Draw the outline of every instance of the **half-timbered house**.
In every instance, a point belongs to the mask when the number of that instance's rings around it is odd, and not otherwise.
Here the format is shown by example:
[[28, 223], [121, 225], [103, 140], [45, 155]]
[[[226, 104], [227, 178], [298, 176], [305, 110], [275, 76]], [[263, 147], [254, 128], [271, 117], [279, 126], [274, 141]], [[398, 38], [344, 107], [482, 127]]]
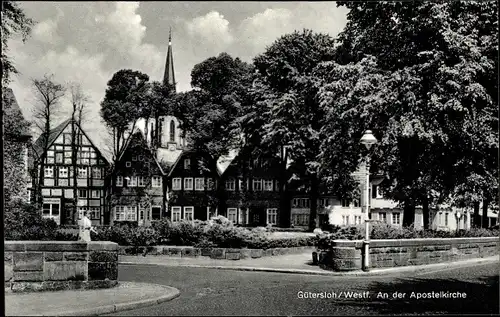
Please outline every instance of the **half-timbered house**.
[[[93, 143], [78, 123], [74, 122], [75, 133], [76, 137], [74, 144], [76, 148], [73, 153], [72, 138], [72, 119], [67, 119], [49, 132], [48, 139], [48, 149], [44, 149], [44, 137], [40, 136], [33, 146], [30, 159], [30, 167], [34, 173], [30, 173], [32, 177], [32, 188], [41, 189], [42, 201], [42, 213], [44, 217], [52, 218], [59, 224], [75, 224], [79, 216], [85, 210], [89, 210], [91, 221], [95, 224], [104, 224], [105, 200], [105, 177], [109, 164], [98, 148]], [[45, 157], [44, 172], [44, 177], [41, 184], [38, 184], [38, 177], [40, 170], [41, 157]], [[74, 170], [74, 162], [71, 157], [76, 152], [76, 170]], [[76, 198], [74, 194], [74, 173], [76, 173]], [[76, 205], [78, 213], [72, 214], [74, 204]]]

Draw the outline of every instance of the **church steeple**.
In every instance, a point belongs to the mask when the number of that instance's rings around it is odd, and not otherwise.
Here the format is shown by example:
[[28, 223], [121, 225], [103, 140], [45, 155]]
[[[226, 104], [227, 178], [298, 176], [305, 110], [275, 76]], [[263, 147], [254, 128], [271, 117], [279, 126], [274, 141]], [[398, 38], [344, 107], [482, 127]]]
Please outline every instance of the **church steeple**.
[[165, 84], [169, 84], [174, 85], [174, 90], [176, 85], [175, 78], [172, 48], [172, 41], [171, 43], [172, 35], [171, 29], [170, 27], [169, 36], [168, 50], [167, 52], [165, 68], [163, 80], [164, 85]]

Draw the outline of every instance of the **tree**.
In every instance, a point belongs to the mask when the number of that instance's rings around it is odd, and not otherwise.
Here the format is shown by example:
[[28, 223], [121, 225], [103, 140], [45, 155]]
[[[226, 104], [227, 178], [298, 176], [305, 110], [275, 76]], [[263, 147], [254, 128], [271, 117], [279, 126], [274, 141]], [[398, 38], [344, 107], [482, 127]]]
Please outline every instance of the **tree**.
[[108, 127], [112, 130], [113, 138], [113, 154], [114, 160], [118, 159], [125, 149], [128, 141], [136, 127], [138, 121], [144, 113], [148, 99], [146, 98], [149, 88], [149, 76], [138, 71], [128, 69], [118, 71], [114, 74], [108, 83], [104, 99], [101, 103], [101, 115]]
[[[459, 205], [471, 200], [476, 201], [492, 188], [498, 188], [493, 160], [498, 150], [498, 122], [496, 92], [497, 72], [496, 2], [451, 2], [339, 2], [350, 9], [347, 26], [340, 35], [340, 45], [336, 51], [336, 61], [343, 66], [330, 64], [324, 72], [332, 74], [319, 97], [333, 113], [340, 106], [335, 103], [348, 105], [343, 116], [335, 116], [337, 120], [344, 119], [346, 125], [357, 125], [374, 130], [381, 141], [374, 155], [374, 170], [383, 170], [389, 180], [384, 191], [386, 197], [402, 202], [405, 207], [404, 225], [412, 224], [415, 204], [422, 204], [424, 211], [424, 225], [428, 228], [429, 208], [447, 201]], [[346, 72], [361, 67], [366, 55], [373, 55], [372, 72], [358, 72], [355, 83], [340, 75], [342, 67]], [[464, 188], [473, 188], [473, 195], [457, 197], [458, 192], [465, 193]], [[348, 148], [337, 146], [337, 156]], [[375, 80], [376, 68], [384, 80]], [[332, 130], [339, 122], [328, 120]], [[331, 145], [324, 141], [324, 149]], [[350, 91], [355, 86], [357, 91]]]
[[310, 229], [314, 229], [316, 225], [317, 202], [321, 180], [318, 158], [320, 147], [319, 132], [322, 126], [324, 115], [315, 97], [319, 87], [317, 79], [313, 75], [313, 71], [318, 63], [332, 60], [334, 56], [334, 39], [328, 35], [319, 33], [314, 33], [310, 30], [304, 30], [300, 32], [296, 31], [283, 36], [278, 39], [261, 54], [254, 58], [254, 64], [261, 77], [268, 93], [266, 115], [271, 119], [265, 126], [265, 132], [263, 142], [269, 148], [278, 149], [287, 144], [290, 149], [289, 154], [302, 178], [309, 183], [308, 189], [311, 202], [310, 223]]
[[35, 181], [35, 202], [40, 203], [42, 198], [41, 190], [44, 180], [45, 164], [50, 141], [51, 129], [60, 110], [60, 100], [64, 97], [66, 89], [63, 85], [56, 83], [53, 79], [53, 75], [44, 75], [43, 79], [33, 79], [32, 81], [35, 98], [35, 104], [33, 110], [34, 123], [36, 127], [41, 132], [40, 137], [41, 142], [37, 144], [40, 148], [39, 150], [40, 156], [36, 158], [34, 168], [33, 175], [35, 179], [37, 175], [39, 180]]
[[72, 208], [72, 213], [70, 218], [73, 224], [76, 224], [78, 218], [77, 215], [78, 198], [77, 181], [77, 168], [78, 158], [77, 158], [81, 145], [82, 136], [81, 129], [82, 124], [87, 111], [87, 106], [90, 99], [82, 90], [81, 85], [72, 82], [69, 87], [71, 97], [72, 109], [71, 127], [72, 131], [71, 143], [72, 155], [71, 155], [73, 179], [73, 196], [74, 202]]
[[16, 102], [15, 97], [10, 89], [5, 89], [2, 91], [3, 117], [3, 130], [5, 131], [3, 140], [4, 144], [3, 148], [4, 152], [3, 176], [4, 182], [4, 198], [7, 203], [15, 197], [25, 196], [26, 184], [28, 180], [25, 173], [26, 163], [24, 158], [25, 150], [30, 140], [29, 131], [30, 125], [23, 116]]
[[[191, 84], [195, 89], [186, 93], [179, 94], [175, 104], [174, 113], [181, 123], [180, 127], [187, 135], [189, 147], [202, 156], [211, 159], [207, 162], [200, 160], [201, 168], [212, 173], [217, 173], [217, 159], [222, 156], [228, 154], [230, 149], [237, 148], [242, 145], [239, 131], [236, 120], [241, 114], [242, 103], [247, 89], [251, 86], [251, 76], [253, 68], [237, 58], [232, 58], [228, 53], [222, 53], [215, 57], [209, 58], [195, 66], [191, 73]], [[218, 187], [213, 194], [218, 197], [222, 191], [222, 187], [220, 183]], [[211, 201], [217, 204], [218, 199], [212, 196]]]
[[30, 34], [33, 23], [33, 20], [27, 17], [15, 1], [2, 1], [1, 8], [1, 16], [2, 24], [1, 22], [2, 38], [2, 49], [1, 58], [3, 78], [3, 85], [7, 86], [10, 81], [11, 74], [17, 74], [18, 72], [12, 61], [8, 55], [8, 40], [15, 34], [20, 34], [22, 38], [23, 42], [25, 42]]

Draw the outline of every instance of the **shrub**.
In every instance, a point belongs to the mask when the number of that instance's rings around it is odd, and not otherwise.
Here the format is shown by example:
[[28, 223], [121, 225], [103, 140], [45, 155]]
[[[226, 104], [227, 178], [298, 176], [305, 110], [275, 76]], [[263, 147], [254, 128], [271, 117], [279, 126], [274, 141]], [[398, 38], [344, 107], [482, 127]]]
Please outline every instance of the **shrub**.
[[128, 226], [125, 225], [121, 226], [113, 226], [97, 230], [97, 234], [91, 231], [91, 239], [94, 241], [109, 241], [117, 243], [124, 246], [126, 245], [130, 245], [131, 238], [134, 233], [133, 229]]
[[4, 213], [4, 240], [56, 240], [58, 228], [54, 220], [45, 218], [42, 217], [39, 209], [34, 205], [29, 204], [19, 199], [6, 202]]
[[306, 229], [302, 228], [286, 228], [276, 227], [272, 227], [267, 230], [270, 232], [306, 232]]

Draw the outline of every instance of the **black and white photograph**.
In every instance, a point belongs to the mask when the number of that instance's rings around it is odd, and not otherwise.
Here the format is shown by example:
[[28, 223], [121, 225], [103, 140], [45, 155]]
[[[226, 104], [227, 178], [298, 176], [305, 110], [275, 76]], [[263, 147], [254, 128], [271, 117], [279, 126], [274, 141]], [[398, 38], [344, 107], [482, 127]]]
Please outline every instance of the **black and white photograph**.
[[498, 1], [432, 0], [402, 1], [1, 1], [1, 57], [4, 255], [4, 316], [247, 316], [500, 315], [499, 142], [499, 50]]

